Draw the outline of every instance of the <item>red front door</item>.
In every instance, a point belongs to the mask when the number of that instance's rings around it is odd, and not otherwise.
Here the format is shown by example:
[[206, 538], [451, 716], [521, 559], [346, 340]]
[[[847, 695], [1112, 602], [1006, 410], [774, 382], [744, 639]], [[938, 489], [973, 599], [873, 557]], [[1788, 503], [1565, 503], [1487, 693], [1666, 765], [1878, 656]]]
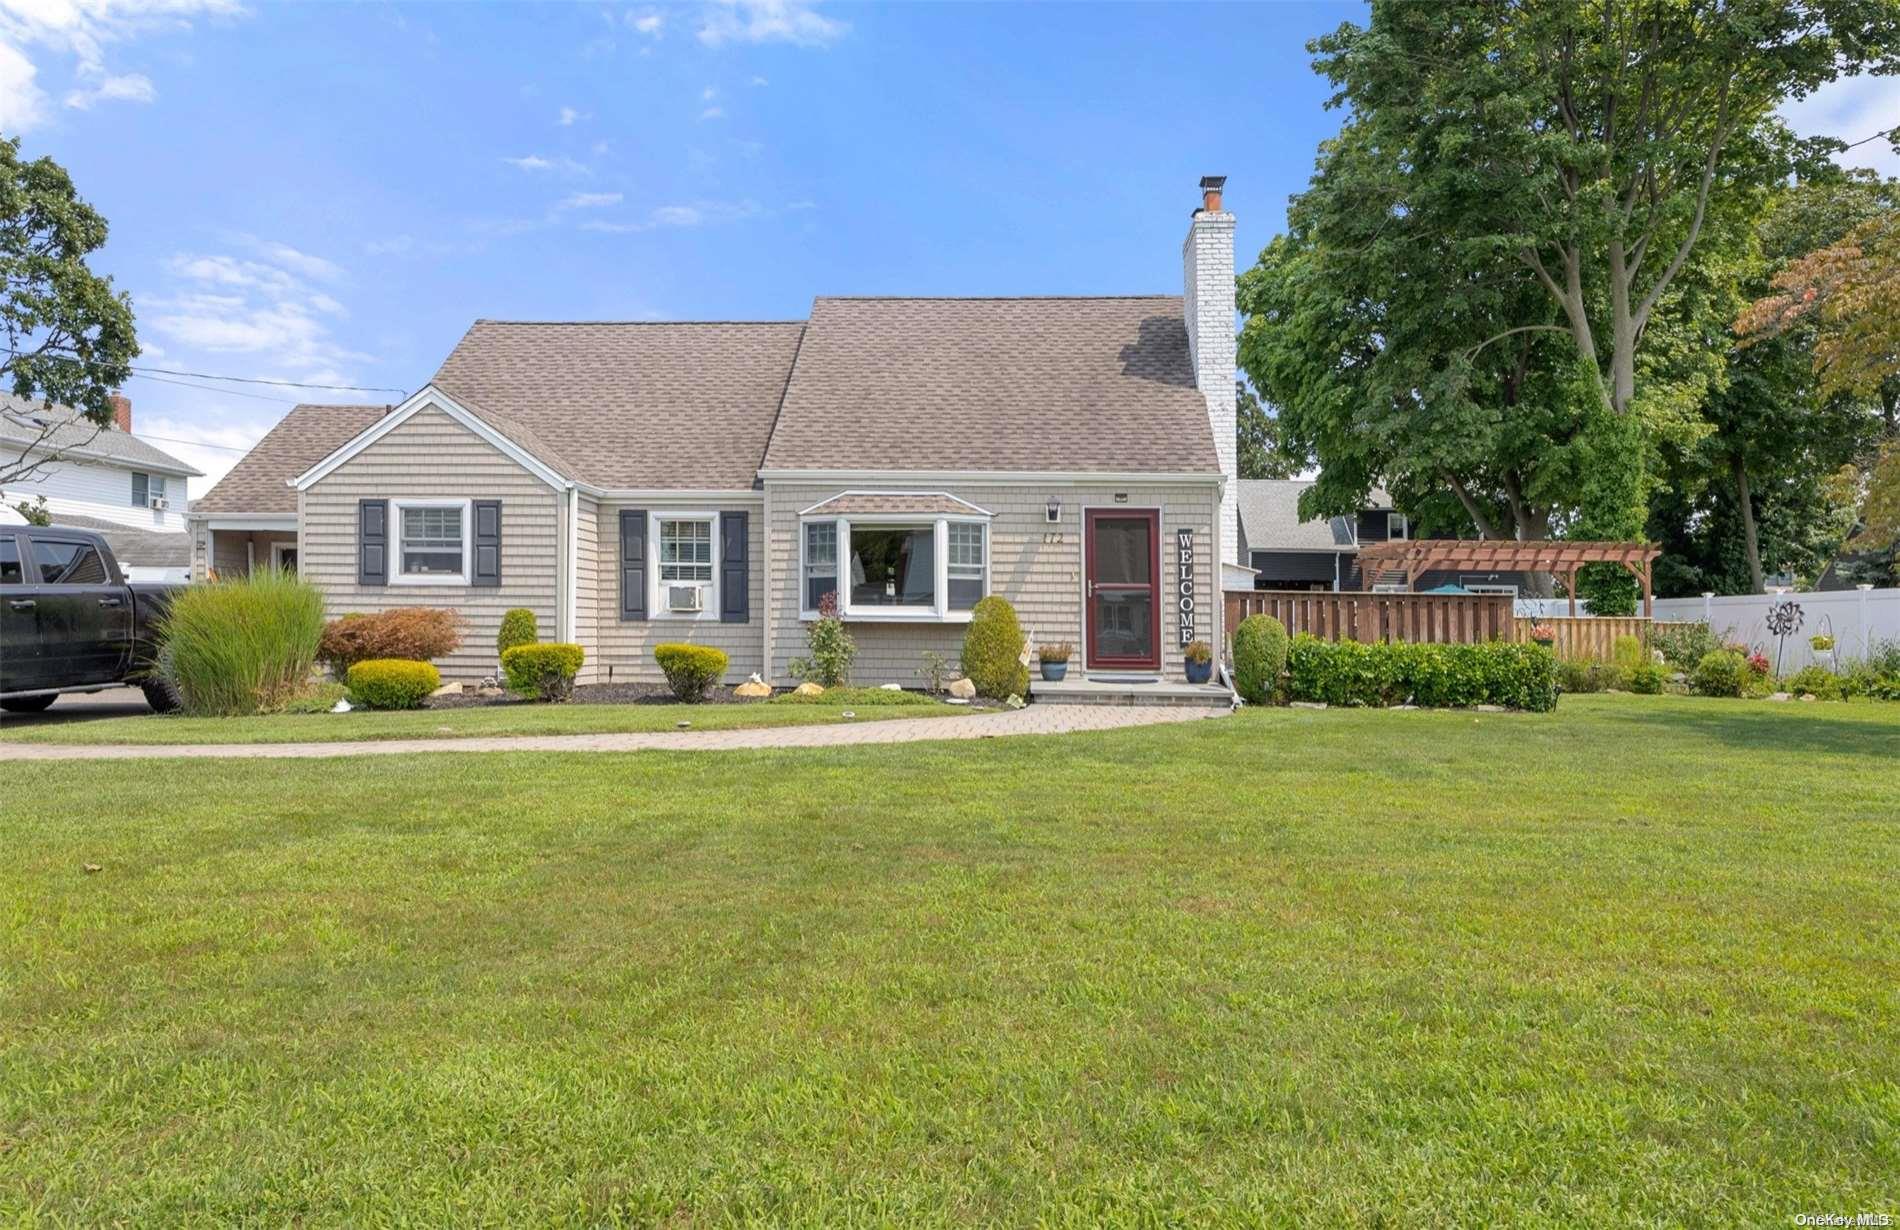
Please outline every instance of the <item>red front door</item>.
[[1158, 512], [1154, 510], [1097, 509], [1085, 513], [1087, 668], [1159, 670], [1160, 642]]

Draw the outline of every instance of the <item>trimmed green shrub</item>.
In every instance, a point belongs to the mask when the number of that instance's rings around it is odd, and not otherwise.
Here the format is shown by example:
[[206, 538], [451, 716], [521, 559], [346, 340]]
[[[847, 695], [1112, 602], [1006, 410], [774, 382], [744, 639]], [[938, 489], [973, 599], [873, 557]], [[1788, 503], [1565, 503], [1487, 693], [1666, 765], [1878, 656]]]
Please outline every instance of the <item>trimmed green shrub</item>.
[[1663, 655], [1666, 663], [1677, 670], [1691, 672], [1706, 654], [1722, 648], [1721, 642], [1706, 622], [1659, 622], [1652, 624], [1651, 641]]
[[459, 614], [449, 609], [405, 606], [373, 614], [348, 613], [324, 626], [318, 656], [338, 678], [346, 678], [350, 667], [360, 661], [398, 659], [429, 661], [452, 654], [459, 646], [462, 627]]
[[348, 670], [347, 681], [352, 704], [368, 709], [389, 710], [417, 709], [441, 684], [439, 671], [430, 663], [407, 659], [372, 659], [353, 664]]
[[1652, 661], [1640, 664], [1627, 671], [1627, 687], [1631, 692], [1649, 695], [1662, 694], [1668, 675], [1667, 667]]
[[159, 624], [159, 674], [169, 682], [185, 713], [203, 716], [234, 716], [276, 711], [306, 687], [324, 629], [322, 594], [315, 586], [291, 573], [262, 568], [238, 580], [189, 586], [176, 593]]
[[960, 664], [964, 676], [971, 681], [979, 695], [998, 700], [1025, 694], [1028, 688], [1028, 669], [1021, 659], [1025, 640], [1012, 605], [1003, 597], [992, 595], [977, 602], [963, 644]]
[[1652, 661], [1651, 657], [1640, 639], [1633, 635], [1620, 635], [1614, 639], [1612, 658], [1613, 664], [1625, 672]]
[[1715, 697], [1740, 697], [1749, 678], [1749, 667], [1743, 655], [1731, 650], [1715, 650], [1704, 655], [1696, 665], [1691, 675], [1691, 687], [1697, 694]]
[[574, 681], [584, 661], [584, 651], [580, 645], [568, 643], [537, 643], [512, 647], [501, 655], [501, 663], [509, 688], [518, 694], [544, 701], [564, 701], [571, 697]]
[[1258, 705], [1271, 703], [1277, 696], [1286, 667], [1289, 647], [1287, 633], [1283, 624], [1273, 617], [1256, 614], [1243, 619], [1233, 633], [1232, 648], [1236, 689], [1246, 703]]
[[797, 706], [822, 705], [846, 708], [877, 707], [941, 707], [943, 702], [933, 697], [913, 691], [868, 687], [846, 687], [827, 690], [817, 695], [800, 695], [795, 692], [782, 693], [771, 698], [768, 703]]
[[1841, 678], [1819, 666], [1811, 665], [1782, 681], [1781, 689], [1794, 695], [1811, 694], [1820, 700], [1837, 701], [1846, 698]]
[[509, 649], [521, 644], [532, 644], [538, 641], [538, 626], [534, 612], [525, 608], [513, 608], [504, 613], [496, 638], [496, 652], [498, 658]]
[[809, 657], [794, 659], [788, 663], [788, 669], [794, 678], [815, 683], [828, 689], [847, 683], [856, 648], [839, 615], [835, 592], [827, 592], [820, 601], [819, 618], [807, 627]]
[[1409, 702], [1424, 707], [1466, 707], [1488, 704], [1541, 712], [1555, 708], [1558, 692], [1555, 660], [1548, 650], [1536, 645], [1499, 642], [1471, 645], [1329, 642], [1303, 634], [1292, 639], [1287, 658], [1287, 693], [1290, 699], [1348, 706], [1384, 706]]
[[729, 659], [726, 653], [714, 647], [680, 643], [656, 645], [653, 654], [677, 700], [686, 703], [697, 703], [702, 701], [707, 691], [724, 677]]
[[1557, 662], [1557, 679], [1561, 691], [1572, 694], [1586, 694], [1624, 688], [1627, 674], [1620, 666], [1610, 663], [1579, 659], [1562, 659]]

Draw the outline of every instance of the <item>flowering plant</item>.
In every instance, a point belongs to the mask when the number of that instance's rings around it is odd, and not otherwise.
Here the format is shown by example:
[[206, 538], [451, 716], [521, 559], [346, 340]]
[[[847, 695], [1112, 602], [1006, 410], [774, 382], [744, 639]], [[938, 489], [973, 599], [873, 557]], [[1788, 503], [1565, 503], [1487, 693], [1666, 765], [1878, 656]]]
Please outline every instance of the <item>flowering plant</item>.
[[1756, 652], [1750, 654], [1747, 659], [1747, 664], [1750, 671], [1758, 677], [1765, 677], [1770, 672], [1770, 662], [1765, 653]]
[[1555, 641], [1555, 630], [1548, 625], [1540, 623], [1533, 623], [1530, 632], [1531, 637], [1537, 644], [1549, 645]]

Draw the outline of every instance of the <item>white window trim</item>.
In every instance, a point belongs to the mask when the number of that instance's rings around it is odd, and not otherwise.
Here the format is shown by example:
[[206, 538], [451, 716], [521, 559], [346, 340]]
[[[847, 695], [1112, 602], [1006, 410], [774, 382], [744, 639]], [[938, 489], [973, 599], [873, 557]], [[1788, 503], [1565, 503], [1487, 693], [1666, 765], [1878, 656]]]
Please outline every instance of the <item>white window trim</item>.
[[[1388, 511], [1386, 515], [1387, 521], [1387, 541], [1409, 541], [1409, 518], [1403, 514]], [[1397, 533], [1392, 532], [1395, 519], [1397, 523]]]
[[296, 551], [299, 545], [295, 542], [275, 541], [270, 544], [271, 548], [271, 563], [273, 570], [283, 571], [282, 556], [286, 550]]
[[991, 594], [994, 541], [992, 518], [982, 515], [923, 514], [878, 514], [864, 517], [860, 523], [867, 528], [900, 528], [925, 525], [933, 528], [935, 602], [931, 605], [886, 606], [882, 605], [857, 606], [850, 603], [848, 575], [852, 519], [844, 515], [800, 517], [798, 584], [801, 620], [814, 621], [820, 617], [818, 611], [805, 607], [806, 524], [831, 522], [837, 526], [837, 592], [840, 618], [847, 622], [870, 623], [935, 623], [958, 624], [971, 622], [973, 611], [949, 609], [948, 525], [954, 522], [984, 526], [983, 596]]
[[[428, 498], [424, 499], [390, 499], [389, 543], [393, 560], [386, 582], [387, 587], [418, 587], [467, 586], [471, 583], [472, 539], [472, 499]], [[403, 554], [403, 510], [426, 508], [455, 508], [461, 510], [462, 542], [462, 571], [458, 574], [409, 575], [402, 572]]]
[[[717, 511], [669, 508], [649, 510], [648, 551], [648, 622], [695, 622], [718, 621], [720, 617], [722, 558], [720, 515]], [[711, 548], [711, 580], [704, 582], [664, 582], [660, 580], [660, 552], [661, 524], [666, 521], [699, 521], [709, 523]], [[668, 611], [662, 599], [667, 585], [698, 584], [703, 589], [701, 611], [694, 613]]]

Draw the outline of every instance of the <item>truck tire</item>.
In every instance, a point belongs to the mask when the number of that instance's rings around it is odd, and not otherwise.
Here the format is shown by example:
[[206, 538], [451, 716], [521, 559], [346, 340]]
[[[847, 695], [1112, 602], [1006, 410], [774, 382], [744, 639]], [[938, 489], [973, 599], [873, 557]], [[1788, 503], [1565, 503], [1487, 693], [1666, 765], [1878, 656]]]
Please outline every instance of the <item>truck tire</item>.
[[45, 710], [56, 700], [58, 693], [43, 693], [31, 695], [11, 697], [0, 701], [0, 709], [15, 713], [37, 713]]
[[180, 702], [176, 692], [172, 685], [162, 679], [146, 679], [139, 684], [150, 708], [156, 713], [162, 714], [174, 712], [179, 706]]

